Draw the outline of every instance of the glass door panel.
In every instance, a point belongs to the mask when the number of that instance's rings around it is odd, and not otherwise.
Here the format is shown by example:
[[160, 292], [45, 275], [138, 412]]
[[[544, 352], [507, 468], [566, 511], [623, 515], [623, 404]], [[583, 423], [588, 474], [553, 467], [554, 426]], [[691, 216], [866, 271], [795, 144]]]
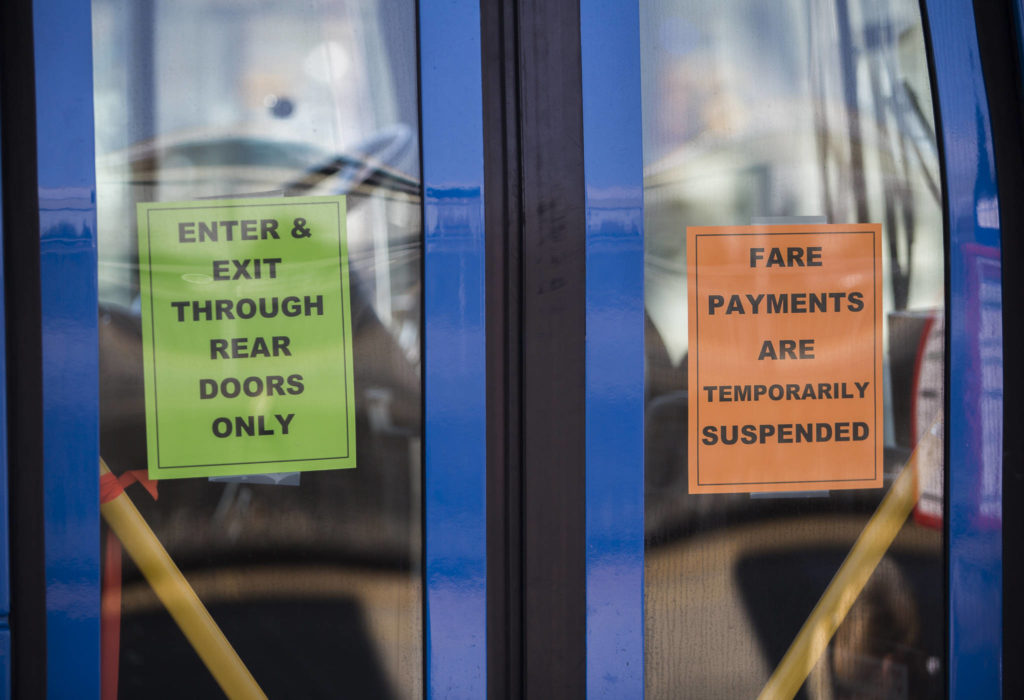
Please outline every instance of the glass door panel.
[[[118, 478], [149, 466], [159, 485], [153, 496], [135, 485], [125, 491], [264, 692], [273, 697], [418, 697], [423, 694], [422, 479], [422, 247], [415, 2], [321, 4], [94, 0], [93, 36], [97, 166], [101, 457]], [[107, 537], [104, 551], [103, 683], [123, 697], [219, 696], [212, 676], [132, 556], [116, 570], [117, 540]], [[309, 210], [343, 201], [340, 217], [315, 223], [334, 226], [331, 242], [312, 257], [294, 257], [302, 235], [319, 236]], [[174, 454], [192, 455], [187, 479], [153, 473], [154, 457], [176, 468]], [[336, 325], [336, 341], [308, 340], [319, 318]], [[343, 433], [355, 452], [344, 461], [324, 446]], [[194, 257], [159, 252], [161, 235]], [[179, 352], [178, 374], [164, 372], [159, 359]], [[316, 432], [299, 433], [303, 419], [317, 423]], [[166, 402], [177, 391], [182, 401], [176, 409]], [[162, 305], [173, 326], [159, 325]]]
[[[945, 689], [942, 401], [944, 386], [944, 258], [941, 177], [924, 34], [918, 3], [841, 0], [827, 3], [681, 2], [652, 0], [640, 6], [644, 154], [646, 400], [645, 421], [645, 684], [647, 697], [757, 697], [793, 645], [786, 663], [773, 680], [807, 697], [942, 697]], [[712, 382], [697, 363], [694, 332], [714, 333], [705, 291], [692, 301], [694, 274], [726, 274], [687, 246], [688, 227], [776, 226], [768, 230], [794, 249], [797, 234], [820, 243], [828, 234], [811, 234], [817, 224], [881, 224], [880, 265], [865, 278], [880, 272], [880, 312], [866, 350], [882, 353], [876, 384], [883, 410], [871, 423], [883, 438], [875, 487], [814, 486], [830, 468], [861, 469], [838, 419], [825, 436], [817, 426], [852, 402], [862, 377], [816, 374], [813, 352], [774, 357], [727, 336], [718, 346], [726, 361], [752, 370], [747, 380]], [[711, 493], [696, 493], [694, 442], [708, 438], [709, 425], [690, 416], [700, 401], [714, 402], [732, 417], [710, 428], [724, 443], [708, 460], [733, 459], [761, 477]], [[820, 294], [813, 271], [770, 288], [764, 268], [748, 276], [752, 288], [738, 289], [734, 318], [756, 314], [744, 293], [798, 300], [791, 310], [776, 308], [775, 328], [803, 311], [800, 293]], [[838, 628], [828, 632], [829, 645], [794, 643], [830, 581], [857, 580], [844, 590]], [[867, 527], [881, 557], [843, 562]], [[808, 456], [811, 423], [819, 441], [834, 440], [828, 463]], [[799, 486], [765, 485], [784, 451], [783, 469]], [[800, 384], [778, 369], [783, 358], [805, 363]], [[775, 455], [756, 452], [744, 429], [774, 444]], [[850, 346], [859, 342], [849, 305], [845, 325]], [[898, 522], [881, 535], [875, 528], [888, 517]], [[790, 257], [783, 264], [795, 268], [804, 262]]]

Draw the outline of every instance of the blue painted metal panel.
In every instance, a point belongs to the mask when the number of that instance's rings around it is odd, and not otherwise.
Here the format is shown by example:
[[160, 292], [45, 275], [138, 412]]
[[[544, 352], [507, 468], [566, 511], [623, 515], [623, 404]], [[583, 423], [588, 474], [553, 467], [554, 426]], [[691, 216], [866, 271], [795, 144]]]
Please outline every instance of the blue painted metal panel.
[[587, 563], [587, 697], [642, 698], [644, 691], [643, 643], [644, 483], [644, 303], [643, 280], [643, 189], [641, 119], [639, 12], [637, 4], [594, 0], [581, 2], [581, 26], [584, 144], [587, 231], [586, 343]]
[[5, 620], [0, 626], [0, 698], [6, 699], [11, 697], [11, 638], [10, 631]]
[[99, 634], [98, 373], [96, 230], [90, 3], [67, 0], [37, 0], [34, 4], [34, 26], [40, 220], [42, 326], [45, 550], [47, 591], [48, 695], [53, 698], [99, 697]]
[[935, 68], [946, 177], [949, 230], [949, 405], [948, 524], [949, 594], [949, 694], [951, 698], [998, 698], [1001, 692], [1002, 544], [1001, 530], [1002, 474], [1002, 347], [999, 214], [991, 130], [972, 4], [953, 0], [927, 0], [926, 7]]
[[424, 360], [425, 442], [426, 691], [431, 698], [477, 698], [486, 696], [486, 610], [485, 469], [486, 446], [482, 99], [479, 3], [474, 0], [420, 3], [420, 44], [425, 255], [424, 270], [425, 342]]
[[[8, 488], [7, 409], [6, 362], [6, 324], [0, 324], [0, 610], [1, 624], [6, 628], [10, 607], [10, 581]], [[4, 270], [3, 243], [4, 239], [2, 194], [0, 194], [0, 319], [6, 318], [4, 291]], [[0, 685], [0, 697], [6, 698], [10, 695]], [[2, 175], [0, 175], [0, 193], [2, 193]], [[9, 654], [6, 659], [9, 664]]]

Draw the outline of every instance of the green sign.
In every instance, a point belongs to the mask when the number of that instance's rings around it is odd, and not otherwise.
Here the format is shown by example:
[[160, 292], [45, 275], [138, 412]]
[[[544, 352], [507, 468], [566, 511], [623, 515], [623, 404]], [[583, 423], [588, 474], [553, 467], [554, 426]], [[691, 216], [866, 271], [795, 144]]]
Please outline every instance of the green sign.
[[352, 346], [344, 196], [328, 197], [293, 197], [138, 204], [138, 227], [149, 476], [156, 479], [238, 475], [356, 467]]

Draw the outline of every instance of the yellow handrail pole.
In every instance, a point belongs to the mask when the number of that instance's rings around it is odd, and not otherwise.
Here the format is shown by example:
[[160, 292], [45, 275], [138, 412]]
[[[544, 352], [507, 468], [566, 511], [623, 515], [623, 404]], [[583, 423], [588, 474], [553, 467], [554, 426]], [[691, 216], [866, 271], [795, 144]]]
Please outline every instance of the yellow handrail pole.
[[[226, 695], [232, 699], [245, 699], [266, 698], [266, 696], [187, 581], [127, 495], [123, 492], [112, 500], [100, 506], [102, 516], [117, 536], [150, 585]], [[100, 459], [100, 475], [110, 473], [105, 463]]]
[[922, 438], [900, 474], [860, 535], [849, 553], [760, 694], [759, 700], [791, 700], [797, 693], [895, 538], [916, 503], [915, 475], [918, 455], [924, 442], [935, 438], [930, 429]]

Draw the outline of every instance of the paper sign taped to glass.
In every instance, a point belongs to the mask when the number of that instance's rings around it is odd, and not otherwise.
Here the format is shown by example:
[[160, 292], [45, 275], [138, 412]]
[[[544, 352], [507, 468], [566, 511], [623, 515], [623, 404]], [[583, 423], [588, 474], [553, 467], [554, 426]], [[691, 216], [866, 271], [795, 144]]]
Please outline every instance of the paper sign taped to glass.
[[882, 312], [881, 226], [877, 224], [809, 224], [687, 228], [687, 262], [689, 303], [689, 493], [791, 492], [882, 487], [883, 470]]
[[213, 477], [356, 467], [352, 344], [344, 196], [217, 200], [138, 204], [138, 223], [148, 462], [150, 478]]

